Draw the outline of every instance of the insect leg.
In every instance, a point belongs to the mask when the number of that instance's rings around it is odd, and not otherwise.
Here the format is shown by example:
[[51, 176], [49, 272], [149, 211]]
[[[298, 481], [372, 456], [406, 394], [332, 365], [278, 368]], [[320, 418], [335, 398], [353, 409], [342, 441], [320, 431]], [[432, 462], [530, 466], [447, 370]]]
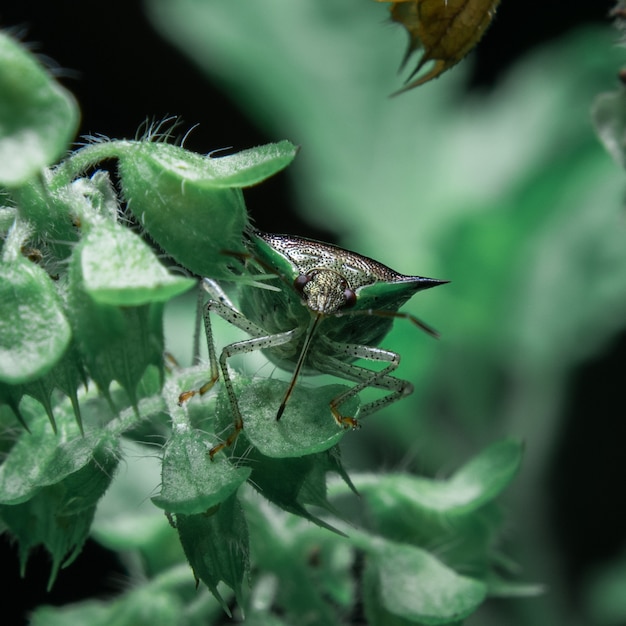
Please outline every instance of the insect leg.
[[[211, 459], [219, 451], [233, 444], [239, 433], [243, 428], [243, 421], [227, 366], [227, 359], [235, 355], [273, 347], [285, 344], [292, 340], [297, 333], [297, 329], [276, 334], [268, 335], [266, 331], [252, 322], [248, 318], [235, 308], [226, 295], [216, 283], [205, 279], [203, 286], [213, 298], [206, 303], [203, 310], [203, 317], [209, 357], [210, 371], [210, 380], [197, 390], [186, 391], [180, 394], [179, 403], [185, 402], [195, 395], [207, 393], [219, 379], [219, 372], [221, 371], [233, 415], [233, 431], [225, 441], [212, 448], [209, 452]], [[228, 322], [252, 336], [253, 338], [233, 343], [224, 347], [218, 360], [214, 342], [210, 317], [212, 312], [217, 314]]]
[[204, 321], [204, 333], [206, 337], [207, 347], [209, 354], [209, 365], [211, 377], [201, 388], [188, 391], [183, 391], [178, 398], [178, 403], [181, 404], [196, 395], [203, 395], [213, 387], [219, 377], [213, 332], [211, 325], [211, 311], [213, 311], [232, 325], [246, 332], [254, 337], [258, 337], [267, 334], [264, 330], [252, 322], [235, 308], [224, 294], [224, 299], [216, 300], [209, 300], [204, 306], [202, 314]]
[[341, 415], [338, 406], [367, 387], [381, 388], [392, 392], [385, 396], [362, 406], [358, 416], [363, 417], [376, 411], [412, 393], [413, 387], [410, 382], [389, 375], [399, 366], [400, 357], [397, 353], [380, 348], [355, 344], [343, 344], [332, 342], [333, 353], [340, 355], [372, 361], [388, 362], [388, 365], [379, 371], [373, 371], [341, 360], [335, 357], [326, 357], [315, 362], [317, 367], [320, 371], [350, 380], [358, 384], [335, 398], [330, 402], [330, 410], [337, 424], [345, 428], [358, 428], [358, 423], [355, 418]]
[[[249, 353], [256, 350], [261, 350], [285, 344], [291, 341], [298, 334], [299, 328], [281, 333], [259, 336], [230, 344], [224, 347], [219, 358], [219, 363], [233, 416], [233, 431], [225, 441], [213, 447], [209, 452], [211, 460], [218, 451], [231, 446], [244, 426], [243, 420], [237, 399], [227, 367], [227, 359], [238, 354]], [[241, 318], [246, 319], [241, 313], [235, 311]], [[256, 329], [260, 328], [246, 320], [252, 326]], [[237, 323], [232, 322], [239, 327], [245, 329]]]
[[202, 395], [208, 392], [219, 378], [218, 365], [210, 318], [210, 312], [214, 312], [231, 324], [255, 337], [266, 335], [265, 331], [253, 323], [237, 310], [223, 290], [214, 280], [206, 278], [202, 282], [202, 288], [210, 294], [211, 298], [202, 308], [202, 314], [209, 358], [210, 374], [210, 380], [196, 390], [190, 390], [182, 392], [179, 397], [179, 405], [196, 395]]

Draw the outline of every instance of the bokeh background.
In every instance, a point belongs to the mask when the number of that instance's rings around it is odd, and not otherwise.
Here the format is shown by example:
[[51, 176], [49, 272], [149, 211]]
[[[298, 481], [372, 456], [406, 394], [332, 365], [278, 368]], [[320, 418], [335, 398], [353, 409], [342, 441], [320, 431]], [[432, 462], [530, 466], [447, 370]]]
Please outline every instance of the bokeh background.
[[[406, 34], [388, 21], [386, 6], [366, 0], [150, 0], [143, 3], [119, 0], [81, 5], [67, 1], [2, 3], [0, 27], [10, 28], [50, 63], [60, 80], [76, 95], [83, 112], [81, 134], [132, 138], [145, 121], [181, 116], [181, 135], [197, 123], [184, 145], [201, 153], [224, 148], [236, 150], [286, 138], [302, 146], [295, 166], [245, 194], [252, 217], [263, 230], [302, 234], [346, 245], [404, 272], [450, 279], [452, 284], [416, 298], [408, 309], [439, 329], [443, 337], [438, 343], [399, 323], [385, 345], [403, 354], [402, 376], [416, 382], [416, 394], [370, 420], [357, 438], [344, 438], [346, 463], [352, 469], [400, 469], [432, 475], [445, 474], [497, 437], [516, 436], [527, 442], [524, 469], [503, 500], [506, 525], [503, 549], [520, 567], [520, 579], [547, 584], [548, 592], [539, 598], [492, 602], [468, 624], [626, 625], [626, 580], [624, 482], [624, 365], [626, 361], [626, 259], [624, 212], [626, 177], [601, 146], [593, 131], [590, 113], [597, 94], [618, 88], [617, 73], [626, 58], [608, 18], [612, 2], [503, 1], [491, 29], [468, 59], [439, 80], [395, 98], [389, 98], [409, 72], [397, 73], [406, 44]], [[49, 566], [45, 554], [34, 554], [28, 566], [29, 582], [11, 581], [16, 618], [41, 602], [59, 604], [118, 591], [125, 573], [115, 556], [90, 541], [81, 557], [60, 576], [51, 594], [45, 594]], [[171, 324], [170, 349], [175, 353], [192, 332], [186, 317]], [[2, 556], [6, 571], [17, 571], [16, 550], [3, 539]]]

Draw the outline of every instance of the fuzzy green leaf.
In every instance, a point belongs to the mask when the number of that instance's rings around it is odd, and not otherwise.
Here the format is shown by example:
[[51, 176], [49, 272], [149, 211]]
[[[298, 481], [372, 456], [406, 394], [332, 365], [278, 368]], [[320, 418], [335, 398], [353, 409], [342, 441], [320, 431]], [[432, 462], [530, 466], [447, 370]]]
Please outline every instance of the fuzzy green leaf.
[[351, 482], [341, 463], [339, 449], [336, 447], [322, 452], [301, 457], [283, 458], [266, 457], [253, 447], [239, 462], [252, 468], [249, 483], [267, 499], [286, 511], [305, 518], [321, 527], [338, 532], [334, 527], [312, 513], [307, 509], [307, 505], [317, 506], [337, 516], [336, 510], [327, 499], [326, 487], [327, 475], [330, 471], [336, 473], [352, 488]]
[[240, 485], [246, 481], [252, 471], [248, 468], [236, 467], [222, 456], [211, 461], [208, 452], [212, 446], [205, 434], [199, 431], [174, 432], [165, 449], [162, 468], [162, 483], [160, 495], [152, 498], [153, 503], [169, 512], [189, 515], [203, 512], [223, 502], [235, 492]]
[[84, 288], [96, 303], [121, 306], [136, 306], [149, 303], [166, 301], [194, 286], [195, 280], [171, 275], [158, 260], [148, 245], [128, 229], [114, 222], [106, 221], [91, 229], [81, 242], [79, 252]]
[[52, 164], [65, 152], [77, 129], [80, 114], [72, 96], [60, 86], [26, 49], [5, 33], [0, 33], [0, 139], [0, 184], [8, 186], [18, 186], [47, 166]]
[[279, 584], [267, 586], [262, 592], [257, 586], [254, 599], [256, 606], [273, 606], [289, 625], [298, 623], [301, 616], [306, 614], [312, 624], [335, 626], [346, 623], [340, 616], [346, 614], [354, 605], [356, 592], [354, 582], [355, 550], [344, 538], [312, 525], [308, 522], [263, 503], [263, 496], [249, 491], [244, 492], [246, 499], [246, 513], [255, 538], [254, 545], [254, 562], [267, 576], [270, 572]]
[[[345, 386], [331, 385], [315, 389], [300, 385], [296, 386], [281, 420], [276, 422], [276, 413], [287, 387], [285, 381], [256, 379], [252, 381], [238, 375], [234, 380], [235, 390], [239, 397], [245, 427], [230, 451], [238, 465], [249, 466], [252, 471], [249, 481], [263, 496], [286, 511], [299, 515], [325, 528], [336, 531], [333, 527], [308, 511], [306, 505], [314, 505], [336, 514], [335, 510], [326, 497], [326, 474], [335, 471], [352, 489], [352, 484], [341, 463], [339, 449], [334, 443], [339, 440], [345, 431], [339, 429], [332, 418], [328, 404]], [[232, 427], [231, 409], [226, 393], [222, 391], [218, 396], [216, 415], [216, 429], [223, 432]], [[359, 400], [355, 398], [342, 405], [342, 409], [357, 409]]]
[[[245, 436], [263, 455], [276, 458], [297, 457], [324, 451], [332, 447], [338, 443], [346, 431], [338, 427], [332, 416], [329, 406], [330, 401], [348, 389], [345, 385], [329, 385], [321, 387], [308, 387], [301, 383], [295, 387], [286, 409], [280, 420], [276, 420], [277, 411], [284, 396], [289, 383], [272, 379], [254, 381], [243, 389], [239, 397], [239, 405], [244, 417]], [[225, 412], [230, 416], [230, 409], [226, 404], [222, 393], [218, 407], [218, 422], [226, 426]], [[358, 410], [358, 398], [354, 397], [340, 407], [346, 415], [356, 415]]]
[[29, 382], [45, 374], [61, 359], [69, 344], [71, 335], [70, 327], [64, 313], [62, 303], [50, 278], [43, 270], [24, 258], [18, 257], [14, 261], [0, 263], [0, 381], [12, 384]]
[[9, 405], [22, 424], [28, 428], [27, 421], [23, 415], [20, 406], [21, 398], [26, 395], [36, 399], [44, 408], [52, 427], [56, 432], [56, 424], [52, 399], [52, 394], [55, 389], [62, 391], [71, 401], [77, 423], [82, 433], [82, 422], [81, 411], [77, 394], [79, 386], [86, 383], [86, 377], [80, 357], [74, 345], [71, 342], [69, 348], [61, 359], [46, 375], [31, 382], [19, 385], [7, 385], [0, 382], [0, 404], [5, 403]]
[[243, 252], [242, 233], [248, 221], [241, 189], [217, 188], [205, 182], [205, 178], [210, 184], [214, 176], [209, 164], [210, 160], [172, 145], [148, 142], [136, 145], [133, 151], [120, 157], [119, 166], [122, 187], [130, 209], [153, 239], [180, 264], [200, 276], [224, 277], [233, 275], [230, 267], [237, 264], [233, 258], [223, 254], [224, 250]]
[[456, 573], [430, 554], [418, 548], [373, 537], [369, 541], [363, 540], [359, 542], [367, 553], [374, 581], [373, 591], [376, 595], [375, 600], [367, 593], [368, 603], [372, 607], [383, 606], [390, 614], [418, 623], [428, 625], [449, 624], [457, 622], [476, 610], [485, 599], [487, 590], [486, 585], [479, 581]]
[[190, 582], [189, 572], [177, 534], [173, 530], [167, 518], [145, 495], [153, 492], [161, 469], [161, 459], [151, 453], [147, 446], [135, 443], [122, 438], [121, 444], [124, 461], [120, 465], [114, 480], [104, 496], [99, 502], [91, 529], [91, 537], [110, 550], [123, 552], [134, 551], [140, 554], [147, 571], [160, 572], [176, 564], [183, 564], [186, 580]]
[[[65, 400], [55, 408], [57, 428], [56, 434], [51, 431], [45, 420], [41, 419], [30, 421], [31, 432], [22, 434], [0, 467], [0, 504], [13, 505], [22, 503], [32, 498], [43, 488], [60, 482], [84, 468], [97, 455], [102, 454], [117, 458], [117, 446], [109, 431], [100, 429], [96, 430], [85, 437], [81, 435], [80, 429], [73, 416], [73, 410], [69, 400]], [[25, 413], [36, 414], [39, 408], [37, 403], [31, 399], [25, 399], [23, 403]]]
[[626, 92], [623, 87], [615, 92], [601, 94], [595, 99], [592, 110], [592, 117], [596, 131], [607, 150], [613, 158], [622, 168], [626, 168]]
[[[421, 508], [408, 499], [403, 497], [399, 489], [401, 483], [389, 491], [384, 487], [374, 493], [370, 490], [364, 490], [362, 494], [367, 506], [367, 518], [373, 530], [385, 538], [428, 549], [435, 545], [446, 545], [447, 549], [441, 553], [440, 558], [449, 566], [481, 579], [488, 577], [492, 568], [490, 547], [501, 522], [501, 517], [495, 505], [487, 505], [476, 511], [469, 511], [463, 515], [448, 516], [437, 511]], [[355, 484], [360, 487], [360, 482], [357, 477]]]
[[162, 326], [163, 306], [162, 302], [152, 302], [139, 306], [115, 306], [96, 302], [85, 289], [82, 272], [83, 266], [81, 260], [83, 241], [73, 251], [70, 263], [68, 299], [72, 328], [77, 347], [85, 363], [87, 370], [102, 392], [106, 394], [112, 380], [117, 380], [127, 393], [132, 403], [137, 404], [138, 386], [148, 366], [153, 364], [159, 372], [163, 372], [163, 333]]
[[520, 466], [522, 455], [522, 447], [520, 443], [512, 440], [505, 440], [493, 444], [481, 452], [447, 480], [436, 480], [402, 474], [373, 475], [359, 477], [356, 481], [357, 488], [367, 497], [381, 502], [386, 506], [405, 506], [434, 514], [463, 515], [477, 510], [497, 497], [513, 478]]
[[210, 163], [216, 176], [210, 185], [218, 187], [246, 187], [254, 185], [268, 178], [283, 169], [291, 163], [295, 157], [297, 149], [291, 142], [284, 140], [274, 144], [267, 144], [233, 154], [217, 158], [211, 158]]
[[35, 232], [46, 236], [39, 236], [35, 240], [41, 248], [43, 265], [47, 267], [51, 275], [64, 274], [67, 268], [65, 261], [72, 251], [74, 243], [78, 241], [80, 232], [76, 225], [80, 222], [80, 215], [86, 204], [85, 199], [77, 189], [70, 187], [64, 189], [59, 193], [55, 193], [49, 185], [49, 178], [47, 173], [45, 177], [36, 177], [11, 192], [17, 206], [20, 218], [32, 228]]
[[257, 612], [259, 613], [253, 613], [249, 615], [246, 615], [246, 626], [289, 626], [288, 623], [268, 613]]
[[61, 607], [43, 606], [36, 609], [30, 621], [30, 626], [82, 626], [86, 624], [93, 626], [180, 626], [185, 609], [178, 589], [164, 589], [154, 584], [134, 586], [120, 597], [106, 600], [89, 600]]
[[494, 444], [476, 456], [448, 480], [435, 480], [401, 474], [355, 476], [355, 484], [368, 506], [369, 518], [377, 533], [389, 539], [401, 541], [428, 549], [432, 545], [444, 544], [448, 547], [440, 558], [448, 565], [482, 579], [489, 577], [492, 566], [489, 547], [501, 522], [499, 512], [493, 501], [512, 479], [521, 461], [521, 446], [517, 442], [506, 440]]
[[230, 616], [230, 611], [216, 587], [221, 580], [234, 590], [238, 603], [242, 605], [242, 583], [249, 567], [248, 529], [241, 506], [236, 498], [233, 496], [205, 513], [192, 515], [176, 514], [176, 526], [184, 551], [197, 579], [203, 581]]
[[31, 626], [79, 626], [86, 624], [93, 626], [109, 626], [113, 624], [120, 626], [177, 626], [180, 622], [180, 616], [184, 609], [177, 595], [169, 593], [151, 591], [150, 596], [146, 597], [138, 594], [130, 602], [127, 597], [125, 602], [115, 601], [101, 601], [93, 600], [71, 605], [65, 607], [41, 606], [34, 612], [30, 622]]
[[117, 444], [107, 430], [98, 430], [86, 437], [81, 437], [68, 400], [57, 411], [58, 434], [51, 433], [44, 420], [34, 421], [32, 434], [24, 433], [17, 442], [0, 468], [0, 515], [10, 531], [18, 539], [21, 567], [23, 572], [30, 550], [41, 543], [51, 553], [52, 563], [49, 585], [53, 583], [59, 568], [70, 563], [79, 553], [88, 534], [98, 500], [108, 488], [118, 462]]
[[496, 498], [509, 484], [515, 476], [521, 465], [523, 450], [523, 445], [518, 441], [510, 439], [494, 443], [483, 450], [460, 469], [449, 479], [447, 491], [442, 501], [432, 502], [436, 506], [442, 507], [448, 513], [456, 514], [465, 511], [472, 511]]
[[176, 260], [197, 275], [216, 277], [234, 277], [232, 267], [239, 264], [228, 252], [244, 252], [242, 234], [248, 220], [240, 186], [257, 182], [285, 166], [293, 157], [285, 144], [271, 145], [246, 151], [242, 156], [214, 158], [198, 155], [179, 147], [163, 143], [140, 142], [128, 145], [119, 158], [119, 169], [123, 191], [130, 209], [155, 241]]
[[543, 594], [547, 590], [543, 584], [526, 583], [508, 580], [494, 574], [487, 579], [488, 589], [488, 593], [490, 597], [511, 598], [518, 598], [531, 597]]

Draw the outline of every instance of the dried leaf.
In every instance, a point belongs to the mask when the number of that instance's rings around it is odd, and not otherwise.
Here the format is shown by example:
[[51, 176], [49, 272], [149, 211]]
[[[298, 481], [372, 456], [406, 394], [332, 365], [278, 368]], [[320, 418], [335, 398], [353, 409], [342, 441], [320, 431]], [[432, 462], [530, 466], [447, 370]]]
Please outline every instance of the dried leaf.
[[409, 46], [403, 62], [403, 66], [415, 51], [422, 48], [423, 53], [414, 71], [409, 78], [413, 78], [430, 60], [435, 62], [428, 72], [408, 84], [397, 93], [403, 92], [423, 84], [437, 77], [463, 59], [478, 42], [493, 19], [499, 0], [401, 0], [393, 3], [390, 9], [393, 20], [406, 28], [410, 38]]

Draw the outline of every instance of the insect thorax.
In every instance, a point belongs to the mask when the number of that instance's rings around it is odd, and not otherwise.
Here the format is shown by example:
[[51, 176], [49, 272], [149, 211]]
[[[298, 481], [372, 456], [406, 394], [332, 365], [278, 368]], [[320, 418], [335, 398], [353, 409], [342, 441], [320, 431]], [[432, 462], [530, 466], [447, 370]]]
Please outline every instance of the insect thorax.
[[289, 261], [299, 274], [306, 274], [313, 270], [330, 269], [345, 278], [353, 290], [378, 281], [392, 282], [403, 279], [403, 275], [372, 259], [333, 245], [298, 237], [257, 232], [256, 235], [266, 243], [274, 250]]

